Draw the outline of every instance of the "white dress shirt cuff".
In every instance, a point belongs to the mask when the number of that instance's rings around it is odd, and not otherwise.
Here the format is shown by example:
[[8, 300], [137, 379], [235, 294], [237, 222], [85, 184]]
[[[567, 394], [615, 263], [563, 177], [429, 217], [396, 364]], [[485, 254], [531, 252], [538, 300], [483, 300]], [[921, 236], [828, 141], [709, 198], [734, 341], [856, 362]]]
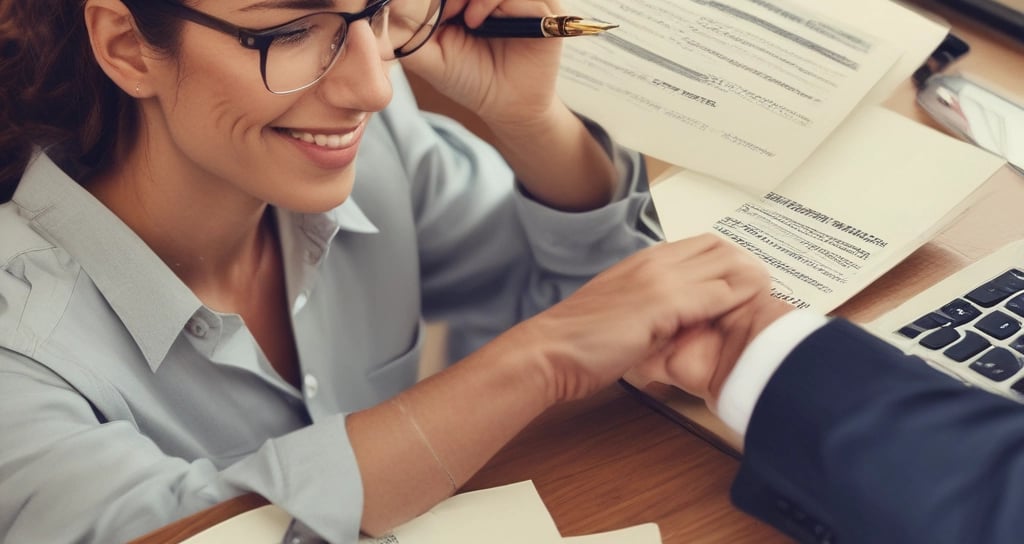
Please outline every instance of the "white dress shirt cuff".
[[743, 352], [724, 384], [717, 405], [717, 414], [729, 428], [744, 436], [757, 401], [775, 371], [794, 348], [808, 336], [827, 322], [827, 318], [820, 314], [806, 310], [796, 310], [786, 314], [771, 324], [758, 334]]

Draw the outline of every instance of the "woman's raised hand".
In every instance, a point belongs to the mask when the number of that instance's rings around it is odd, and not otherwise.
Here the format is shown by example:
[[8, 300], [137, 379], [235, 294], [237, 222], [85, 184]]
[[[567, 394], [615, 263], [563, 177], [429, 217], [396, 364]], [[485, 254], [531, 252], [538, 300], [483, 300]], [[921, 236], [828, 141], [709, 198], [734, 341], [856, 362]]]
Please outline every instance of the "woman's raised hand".
[[558, 0], [448, 0], [441, 25], [432, 39], [413, 55], [402, 59], [403, 66], [423, 78], [441, 92], [478, 115], [490, 124], [513, 125], [528, 123], [545, 115], [556, 102], [555, 85], [559, 67], [561, 48], [561, 39], [481, 38], [470, 35], [462, 25], [450, 23], [454, 17], [462, 17], [467, 25], [476, 26], [487, 17], [537, 17], [562, 14]]

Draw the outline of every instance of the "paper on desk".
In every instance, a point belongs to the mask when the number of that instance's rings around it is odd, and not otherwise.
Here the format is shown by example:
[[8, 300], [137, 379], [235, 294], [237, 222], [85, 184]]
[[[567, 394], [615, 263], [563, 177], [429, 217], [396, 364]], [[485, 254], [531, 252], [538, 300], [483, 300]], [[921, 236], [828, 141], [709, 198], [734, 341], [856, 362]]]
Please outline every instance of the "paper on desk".
[[977, 190], [1004, 164], [1003, 159], [877, 106], [855, 113], [813, 156], [772, 192], [759, 199], [694, 171], [677, 170], [664, 177], [651, 191], [666, 238], [673, 240], [713, 231], [746, 248], [770, 265], [774, 295], [796, 306], [826, 312], [833, 310], [925, 243], [972, 202]]
[[531, 481], [524, 481], [513, 484], [458, 494], [442, 502], [426, 513], [397, 528], [392, 535], [380, 538], [362, 538], [359, 544], [477, 544], [484, 542], [491, 544], [557, 544], [562, 542], [562, 537]]
[[557, 90], [564, 101], [575, 110], [603, 124], [618, 141], [671, 164], [680, 165], [745, 188], [756, 195], [769, 191], [790, 174], [865, 97], [877, 102], [908, 76], [943, 38], [946, 30], [886, 0], [774, 0], [709, 2], [702, 0], [565, 0], [567, 11], [620, 24], [620, 28], [593, 38], [566, 41]]
[[566, 544], [662, 544], [659, 527], [653, 523], [648, 523], [614, 531], [581, 536], [565, 537], [562, 542]]
[[[523, 482], [455, 495], [439, 504], [426, 513], [400, 526], [390, 535], [378, 538], [362, 537], [358, 544], [477, 544], [484, 542], [491, 544], [560, 544], [567, 541], [576, 544], [661, 544], [660, 533], [656, 524], [650, 523], [609, 532], [563, 539], [532, 482]], [[181, 544], [218, 544], [231, 543], [260, 544], [280, 544], [291, 518], [287, 512], [275, 505], [267, 505], [249, 511], [217, 524], [186, 540]]]
[[362, 538], [359, 544], [478, 544], [482, 542], [489, 544], [556, 544], [560, 543], [585, 544], [661, 544], [660, 532], [656, 524], [649, 523], [603, 533], [562, 538], [532, 482], [524, 481], [518, 483], [460, 494], [446, 500], [427, 513], [397, 528], [392, 535], [380, 538]]
[[290, 521], [291, 517], [286, 511], [274, 505], [266, 505], [235, 516], [217, 524], [181, 542], [181, 544], [217, 544], [234, 543], [257, 544], [280, 544]]

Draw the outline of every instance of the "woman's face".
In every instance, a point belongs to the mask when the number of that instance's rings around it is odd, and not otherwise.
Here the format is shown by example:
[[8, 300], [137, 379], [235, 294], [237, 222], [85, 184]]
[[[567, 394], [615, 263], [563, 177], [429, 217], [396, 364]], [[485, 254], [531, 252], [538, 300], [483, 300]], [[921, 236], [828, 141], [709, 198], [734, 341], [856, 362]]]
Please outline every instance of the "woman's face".
[[[365, 20], [352, 24], [337, 62], [322, 80], [305, 90], [278, 96], [267, 90], [261, 77], [259, 51], [242, 47], [234, 37], [191, 22], [183, 22], [180, 51], [155, 76], [156, 107], [144, 108], [144, 121], [152, 144], [165, 141], [169, 149], [155, 148], [167, 156], [152, 160], [158, 168], [153, 175], [187, 176], [187, 184], [198, 184], [211, 193], [228, 192], [300, 212], [317, 212], [336, 207], [350, 195], [355, 173], [355, 156], [371, 114], [382, 109], [391, 99], [392, 88], [373, 33]], [[366, 2], [357, 0], [202, 0], [191, 5], [195, 9], [245, 28], [260, 29], [275, 26], [316, 11], [360, 11]]]

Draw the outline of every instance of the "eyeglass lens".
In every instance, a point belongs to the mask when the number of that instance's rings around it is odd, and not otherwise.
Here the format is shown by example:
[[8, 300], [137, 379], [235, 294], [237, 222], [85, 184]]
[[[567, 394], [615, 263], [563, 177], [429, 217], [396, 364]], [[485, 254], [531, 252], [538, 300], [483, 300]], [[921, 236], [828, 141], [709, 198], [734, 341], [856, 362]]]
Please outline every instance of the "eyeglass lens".
[[[276, 93], [285, 93], [303, 88], [315, 82], [329, 70], [338, 56], [348, 32], [348, 25], [344, 19], [333, 13], [318, 13], [301, 18], [280, 29], [267, 51], [265, 71], [265, 78], [268, 89]], [[391, 0], [386, 6], [371, 17], [370, 25], [378, 39], [383, 59], [388, 60], [412, 53], [428, 40], [440, 16], [441, 0]]]

